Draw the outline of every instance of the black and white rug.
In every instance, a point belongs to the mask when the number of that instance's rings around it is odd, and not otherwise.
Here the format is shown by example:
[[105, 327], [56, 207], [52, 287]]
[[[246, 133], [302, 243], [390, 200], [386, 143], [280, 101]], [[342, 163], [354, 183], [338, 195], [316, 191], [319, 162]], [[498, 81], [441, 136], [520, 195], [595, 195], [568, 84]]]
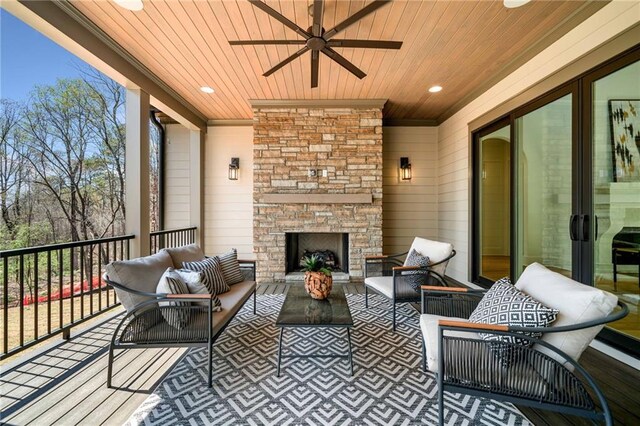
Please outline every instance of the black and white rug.
[[[390, 305], [384, 298], [371, 296], [369, 309], [364, 309], [364, 295], [347, 295], [355, 325], [352, 334], [355, 375], [351, 377], [346, 359], [284, 359], [280, 377], [276, 377], [278, 330], [274, 324], [285, 295], [259, 295], [258, 300], [258, 315], [253, 315], [250, 302], [241, 310], [214, 346], [214, 386], [207, 388], [206, 350], [198, 348], [190, 351], [128, 421], [127, 425], [358, 425], [404, 425], [437, 423], [437, 402], [436, 381], [433, 374], [422, 372], [420, 366], [421, 352], [418, 313], [409, 306], [399, 305], [397, 313], [398, 329], [394, 334], [390, 327]], [[531, 425], [512, 405], [468, 396], [446, 393], [446, 425]], [[285, 347], [297, 354], [312, 354], [320, 351], [342, 353], [347, 349], [344, 329], [324, 329], [290, 328], [285, 330]]]

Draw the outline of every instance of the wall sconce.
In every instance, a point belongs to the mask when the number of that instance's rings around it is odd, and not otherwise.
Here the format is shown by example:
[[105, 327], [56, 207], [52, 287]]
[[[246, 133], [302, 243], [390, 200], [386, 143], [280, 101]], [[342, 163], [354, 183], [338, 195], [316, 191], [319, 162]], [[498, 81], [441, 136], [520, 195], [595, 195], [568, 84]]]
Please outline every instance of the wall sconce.
[[229, 165], [228, 178], [230, 180], [238, 180], [239, 166], [239, 158], [235, 157], [232, 157]]
[[399, 170], [400, 178], [402, 181], [406, 181], [411, 180], [412, 176], [411, 169], [411, 165], [409, 162], [409, 158], [407, 157], [401, 157], [400, 160], [400, 166]]

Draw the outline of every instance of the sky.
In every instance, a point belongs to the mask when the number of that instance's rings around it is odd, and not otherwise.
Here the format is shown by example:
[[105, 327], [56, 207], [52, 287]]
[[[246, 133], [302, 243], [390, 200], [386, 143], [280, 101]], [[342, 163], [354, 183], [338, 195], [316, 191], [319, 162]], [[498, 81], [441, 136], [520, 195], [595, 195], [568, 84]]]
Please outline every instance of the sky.
[[80, 74], [76, 67], [85, 63], [66, 50], [15, 17], [3, 9], [0, 9], [0, 97], [4, 99], [22, 100], [27, 99], [30, 91], [37, 85], [54, 84], [58, 78], [69, 78], [78, 77]]

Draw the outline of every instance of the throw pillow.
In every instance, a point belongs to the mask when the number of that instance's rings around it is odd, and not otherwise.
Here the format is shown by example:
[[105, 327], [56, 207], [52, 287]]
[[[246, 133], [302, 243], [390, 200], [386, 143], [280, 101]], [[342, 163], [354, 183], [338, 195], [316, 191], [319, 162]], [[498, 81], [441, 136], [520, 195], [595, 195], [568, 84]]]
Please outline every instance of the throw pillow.
[[244, 276], [240, 268], [237, 257], [237, 251], [234, 247], [231, 251], [218, 256], [225, 281], [228, 285], [232, 285], [244, 281]]
[[[487, 291], [469, 318], [470, 322], [478, 323], [527, 327], [546, 327], [557, 319], [558, 310], [549, 308], [516, 289], [511, 283], [509, 278], [505, 277], [495, 282], [493, 286]], [[480, 333], [481, 338], [488, 341], [503, 342], [524, 346], [531, 346], [531, 341], [514, 336], [499, 335], [487, 333]], [[505, 366], [509, 364], [512, 358], [510, 351], [505, 351], [506, 347], [501, 345], [494, 346]], [[524, 335], [537, 338], [543, 335], [539, 332], [520, 332]]]
[[[188, 301], [168, 300], [158, 301], [158, 304], [161, 308], [161, 313], [167, 323], [171, 326], [179, 330], [185, 328], [189, 322], [190, 314], [190, 309], [186, 309], [192, 304]], [[173, 268], [168, 268], [162, 276], [156, 288], [156, 293], [169, 294], [189, 294], [187, 286]]]
[[[428, 272], [420, 270], [422, 271], [406, 271], [402, 273], [406, 282], [418, 293], [421, 285], [425, 285]], [[414, 266], [425, 267], [429, 265], [430, 261], [429, 257], [424, 256], [417, 252], [416, 250], [412, 249], [406, 259], [404, 265], [407, 266]]]
[[230, 288], [226, 283], [221, 269], [219, 257], [210, 257], [201, 261], [187, 262], [183, 262], [183, 269], [199, 272], [203, 272], [204, 276], [203, 282], [209, 293], [218, 295], [226, 292], [230, 290]]
[[[190, 294], [211, 294], [204, 284], [204, 273], [184, 269], [180, 269], [175, 271], [177, 272], [186, 285]], [[217, 295], [213, 294], [212, 297], [213, 301], [212, 306], [212, 311], [217, 312], [222, 310], [221, 302]], [[208, 302], [206, 301], [196, 301], [192, 304], [208, 307]]]

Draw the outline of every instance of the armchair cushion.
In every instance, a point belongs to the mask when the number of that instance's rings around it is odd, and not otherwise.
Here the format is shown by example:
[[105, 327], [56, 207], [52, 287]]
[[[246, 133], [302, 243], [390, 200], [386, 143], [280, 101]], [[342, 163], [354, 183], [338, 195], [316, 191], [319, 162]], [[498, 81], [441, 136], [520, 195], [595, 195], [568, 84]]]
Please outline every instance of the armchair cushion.
[[[419, 291], [420, 286], [426, 284], [427, 272], [425, 271], [406, 271], [401, 274], [405, 277], [406, 282], [416, 291]], [[428, 266], [430, 261], [429, 257], [424, 256], [419, 253], [413, 248], [409, 253], [404, 264], [406, 266], [415, 266], [424, 267]]]
[[183, 246], [171, 248], [166, 248], [162, 250], [168, 253], [172, 259], [174, 268], [178, 269], [183, 268], [183, 262], [189, 262], [200, 261], [204, 259], [205, 255], [201, 248], [196, 244], [192, 244]]
[[[162, 251], [153, 255], [131, 260], [114, 261], [106, 266], [106, 273], [109, 278], [125, 287], [142, 292], [155, 293], [158, 282], [166, 270], [174, 264], [170, 256], [166, 251]], [[134, 294], [115, 288], [118, 298], [127, 312], [131, 312], [135, 306], [152, 299], [153, 298]]]
[[390, 299], [394, 298], [393, 297], [393, 276], [381, 276], [377, 277], [369, 277], [365, 279], [365, 284], [373, 289], [379, 293]]
[[227, 285], [231, 285], [239, 283], [244, 281], [244, 276], [242, 272], [238, 260], [237, 255], [237, 251], [234, 247], [231, 251], [218, 256], [220, 260], [221, 267], [224, 278]]
[[[175, 270], [186, 285], [190, 294], [212, 294], [212, 311], [216, 312], [221, 310], [221, 302], [217, 295], [210, 293], [204, 283], [204, 272], [194, 271], [184, 269]], [[209, 305], [207, 300], [203, 300], [201, 301], [197, 301], [191, 302], [194, 304], [208, 307]]]
[[[438, 324], [440, 320], [450, 320], [468, 323], [471, 322], [467, 319], [452, 317], [445, 317], [437, 315], [423, 314], [420, 317], [420, 326], [425, 345], [428, 369], [434, 373], [438, 373], [438, 353], [439, 349], [438, 330]], [[456, 337], [480, 339], [479, 333], [446, 330], [445, 332], [447, 336], [452, 336]]]
[[210, 294], [221, 294], [229, 291], [230, 287], [225, 282], [221, 267], [219, 257], [211, 257], [200, 261], [188, 262], [183, 262], [183, 268], [186, 269], [199, 272], [203, 272], [204, 276], [204, 283]]
[[[557, 319], [551, 327], [557, 327], [576, 324], [605, 317], [613, 311], [617, 304], [617, 297], [610, 293], [577, 282], [558, 273], [552, 271], [537, 263], [533, 263], [526, 268], [517, 282], [516, 287], [545, 305], [558, 310]], [[602, 325], [584, 329], [560, 333], [545, 333], [541, 339], [563, 351], [572, 358], [577, 361], [582, 353], [603, 327]], [[537, 349], [562, 362], [558, 356], [542, 347]], [[569, 364], [565, 364], [569, 368], [573, 368]]]
[[[188, 324], [190, 316], [190, 309], [185, 309], [191, 305], [191, 301], [181, 301], [175, 300], [169, 301], [158, 301], [158, 305], [166, 309], [161, 309], [161, 313], [167, 323], [172, 327], [179, 330], [183, 328]], [[187, 287], [178, 273], [170, 266], [162, 276], [158, 283], [156, 290], [157, 293], [176, 294], [188, 294], [189, 292]], [[174, 307], [172, 308], [166, 308], [167, 307]]]
[[[452, 244], [430, 240], [419, 237], [415, 237], [410, 249], [409, 254], [413, 250], [422, 255], [429, 258], [431, 263], [436, 263], [445, 259], [450, 256], [453, 250]], [[439, 274], [444, 276], [448, 262], [443, 263], [435, 266], [432, 269]], [[405, 266], [409, 266], [406, 260], [405, 261]]]

